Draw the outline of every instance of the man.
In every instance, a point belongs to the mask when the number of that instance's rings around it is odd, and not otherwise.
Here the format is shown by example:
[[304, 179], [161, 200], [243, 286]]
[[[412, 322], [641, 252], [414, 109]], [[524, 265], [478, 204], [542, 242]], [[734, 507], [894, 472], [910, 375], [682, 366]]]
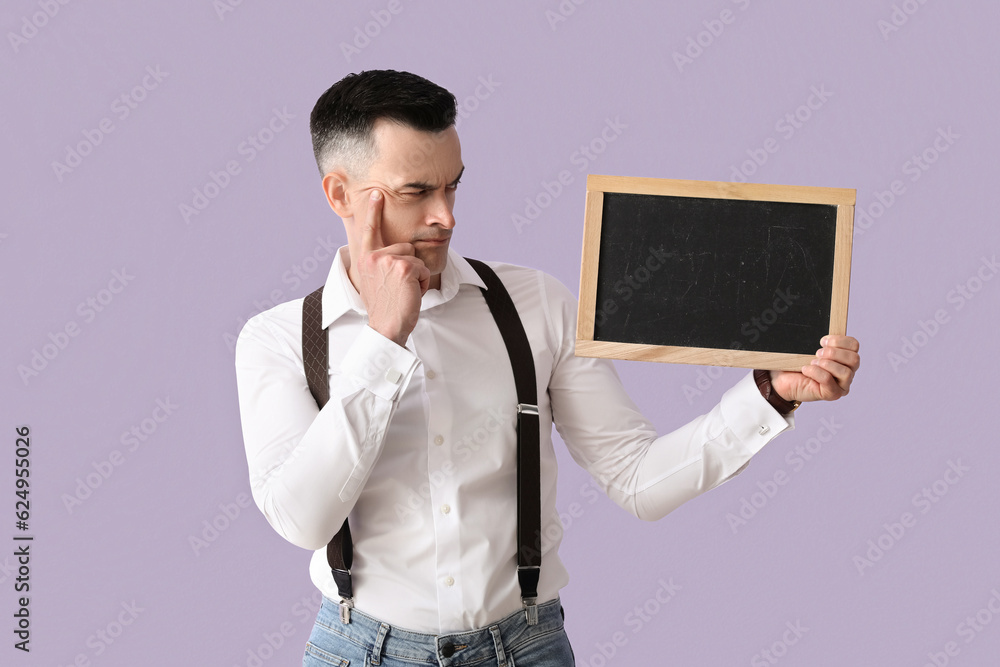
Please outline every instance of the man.
[[[534, 358], [541, 429], [541, 559], [534, 624], [522, 600], [516, 573], [515, 395], [510, 358], [480, 288], [486, 285], [466, 260], [450, 249], [456, 190], [465, 167], [455, 126], [455, 97], [439, 86], [407, 72], [371, 71], [346, 77], [323, 94], [311, 114], [313, 142], [327, 200], [344, 225], [349, 244], [338, 251], [322, 294], [322, 325], [329, 333], [329, 402], [319, 410], [302, 369], [302, 299], [280, 305], [251, 319], [239, 337], [236, 356], [241, 413], [254, 500], [272, 526], [293, 544], [315, 550], [309, 573], [325, 599], [306, 649], [305, 664], [398, 664], [573, 665], [572, 653], [563, 628], [558, 592], [569, 580], [557, 553], [562, 529], [556, 510], [556, 463], [550, 432], [554, 422], [575, 461], [588, 470], [614, 501], [639, 518], [653, 520], [738, 473], [769, 440], [794, 424], [789, 412], [801, 401], [834, 400], [846, 394], [860, 362], [855, 338], [826, 336], [812, 364], [794, 372], [751, 373], [726, 393], [717, 407], [674, 432], [659, 437], [626, 395], [610, 361], [574, 356], [576, 300], [566, 288], [540, 271], [491, 262], [518, 309]], [[349, 514], [353, 541], [353, 607], [341, 601], [324, 549]]]

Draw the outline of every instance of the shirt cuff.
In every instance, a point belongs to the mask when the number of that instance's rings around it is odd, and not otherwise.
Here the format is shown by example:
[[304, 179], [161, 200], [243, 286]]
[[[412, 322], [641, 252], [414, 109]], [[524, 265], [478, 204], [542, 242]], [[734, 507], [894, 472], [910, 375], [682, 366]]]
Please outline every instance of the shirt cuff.
[[757, 453], [766, 444], [781, 432], [794, 428], [794, 414], [783, 416], [774, 409], [761, 394], [751, 372], [724, 394], [720, 403], [723, 418], [728, 427], [752, 453]]
[[417, 357], [408, 349], [400, 346], [368, 326], [364, 326], [347, 352], [340, 366], [341, 373], [350, 378], [357, 384], [379, 397], [390, 401], [394, 399], [400, 388], [406, 385], [418, 362]]

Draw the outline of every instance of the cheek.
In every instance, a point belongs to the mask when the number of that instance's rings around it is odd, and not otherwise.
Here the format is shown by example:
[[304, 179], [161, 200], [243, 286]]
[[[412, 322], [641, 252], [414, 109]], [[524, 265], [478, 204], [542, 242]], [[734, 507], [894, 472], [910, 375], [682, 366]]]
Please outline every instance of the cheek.
[[389, 207], [383, 212], [382, 227], [383, 242], [387, 243], [410, 242], [420, 217], [419, 206], [412, 204], [404, 204]]

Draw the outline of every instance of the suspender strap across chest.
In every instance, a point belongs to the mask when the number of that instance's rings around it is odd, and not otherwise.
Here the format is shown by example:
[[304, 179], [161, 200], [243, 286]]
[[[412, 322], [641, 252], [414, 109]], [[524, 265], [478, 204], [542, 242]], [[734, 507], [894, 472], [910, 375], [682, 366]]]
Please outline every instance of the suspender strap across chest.
[[[503, 283], [492, 269], [480, 261], [466, 258], [487, 286], [482, 292], [504, 341], [511, 362], [517, 397], [517, 577], [528, 624], [537, 624], [537, 591], [541, 560], [540, 462], [539, 456], [540, 434], [535, 371], [530, 346], [519, 315]], [[328, 333], [322, 326], [322, 286], [305, 298], [303, 306], [302, 344], [304, 369], [310, 390], [319, 407], [323, 407], [329, 400], [329, 366]], [[341, 621], [350, 623], [350, 610], [353, 606], [353, 589], [350, 570], [353, 559], [353, 545], [349, 525], [347, 519], [327, 547], [327, 558], [341, 598]]]

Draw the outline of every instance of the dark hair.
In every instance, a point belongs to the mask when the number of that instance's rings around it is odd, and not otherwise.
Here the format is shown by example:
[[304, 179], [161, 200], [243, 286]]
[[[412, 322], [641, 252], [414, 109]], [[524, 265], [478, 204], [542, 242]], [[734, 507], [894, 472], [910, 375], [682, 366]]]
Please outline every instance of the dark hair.
[[311, 113], [310, 125], [314, 154], [322, 176], [332, 165], [332, 161], [342, 164], [351, 171], [366, 168], [376, 156], [372, 131], [377, 119], [388, 119], [413, 129], [430, 132], [441, 132], [454, 124], [456, 116], [456, 99], [452, 93], [424, 78], [410, 73], [391, 70], [372, 70], [349, 75], [337, 82], [321, 95]]

